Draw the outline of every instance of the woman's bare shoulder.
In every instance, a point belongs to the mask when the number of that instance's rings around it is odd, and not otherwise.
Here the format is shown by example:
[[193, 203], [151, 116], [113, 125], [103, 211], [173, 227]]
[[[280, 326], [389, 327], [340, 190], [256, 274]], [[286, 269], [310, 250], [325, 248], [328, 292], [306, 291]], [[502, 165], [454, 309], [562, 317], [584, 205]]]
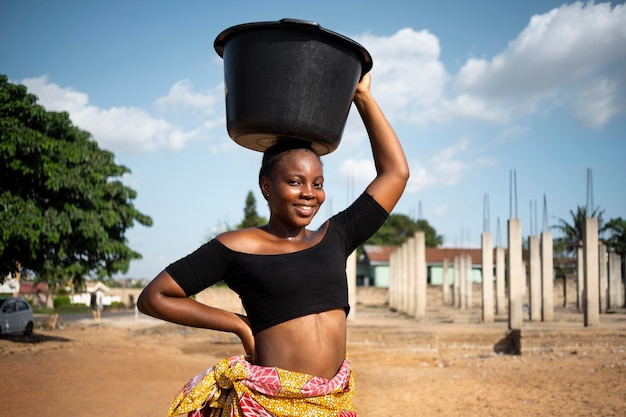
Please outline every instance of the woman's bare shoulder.
[[222, 233], [216, 237], [218, 241], [228, 248], [234, 251], [246, 253], [257, 253], [259, 247], [262, 246], [263, 238], [262, 239], [263, 232], [257, 227], [253, 227], [245, 229], [229, 231]]

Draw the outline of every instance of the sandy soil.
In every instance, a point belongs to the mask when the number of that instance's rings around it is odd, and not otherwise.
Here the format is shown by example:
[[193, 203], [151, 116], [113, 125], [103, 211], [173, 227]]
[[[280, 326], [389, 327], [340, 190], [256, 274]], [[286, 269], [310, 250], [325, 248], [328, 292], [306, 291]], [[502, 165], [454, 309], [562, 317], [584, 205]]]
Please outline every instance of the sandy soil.
[[[349, 351], [357, 377], [356, 407], [360, 417], [403, 416], [626, 416], [626, 310], [602, 316], [600, 326], [590, 329], [582, 326], [582, 315], [569, 311], [558, 311], [556, 323], [526, 323], [522, 331], [522, 355], [498, 354], [493, 347], [506, 336], [507, 320], [501, 317], [488, 326], [478, 323], [479, 312], [460, 312], [450, 309], [429, 310], [429, 319], [419, 322], [379, 308], [360, 308], [349, 326]], [[118, 317], [115, 313], [105, 313], [102, 325], [96, 326], [85, 320], [70, 324], [60, 321], [61, 328], [52, 330], [37, 329], [33, 336], [0, 336], [0, 377], [2, 381], [2, 416], [164, 416], [175, 394], [190, 377], [224, 357], [242, 353], [235, 339], [224, 334], [190, 329], [154, 321], [145, 317], [139, 319]]]

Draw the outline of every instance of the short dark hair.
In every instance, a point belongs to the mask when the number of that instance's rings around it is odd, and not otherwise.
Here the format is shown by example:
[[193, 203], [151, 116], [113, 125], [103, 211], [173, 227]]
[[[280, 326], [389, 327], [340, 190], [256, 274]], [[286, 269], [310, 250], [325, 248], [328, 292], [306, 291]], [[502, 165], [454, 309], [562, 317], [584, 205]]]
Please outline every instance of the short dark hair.
[[264, 151], [258, 180], [260, 185], [262, 177], [271, 178], [275, 166], [285, 153], [295, 150], [299, 150], [301, 149], [310, 151], [317, 155], [317, 154], [313, 149], [310, 142], [303, 140], [283, 138], [278, 140], [271, 146]]

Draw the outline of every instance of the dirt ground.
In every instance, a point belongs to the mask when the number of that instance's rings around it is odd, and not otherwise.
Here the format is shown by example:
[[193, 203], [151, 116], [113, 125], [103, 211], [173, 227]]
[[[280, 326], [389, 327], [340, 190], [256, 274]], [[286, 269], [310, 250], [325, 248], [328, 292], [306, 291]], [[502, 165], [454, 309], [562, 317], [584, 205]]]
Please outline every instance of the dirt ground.
[[[507, 326], [506, 317], [498, 317], [495, 324], [479, 324], [480, 311], [463, 312], [442, 308], [428, 312], [429, 319], [420, 322], [379, 307], [357, 309], [356, 317], [349, 325], [349, 351], [357, 377], [356, 408], [360, 417], [403, 416], [626, 416], [626, 310], [603, 316], [598, 327], [584, 328], [581, 313], [559, 310], [554, 323], [525, 323], [522, 332], [522, 355], [499, 354], [493, 349], [505, 336]], [[135, 317], [106, 312], [101, 326], [94, 326], [88, 319], [70, 323], [60, 320], [61, 328], [53, 330], [36, 329], [34, 336], [0, 336], [0, 378], [2, 382], [2, 416], [33, 416], [164, 416], [175, 394], [190, 377], [224, 357], [242, 353], [236, 341], [226, 334], [191, 329], [155, 321], [144, 316]]]

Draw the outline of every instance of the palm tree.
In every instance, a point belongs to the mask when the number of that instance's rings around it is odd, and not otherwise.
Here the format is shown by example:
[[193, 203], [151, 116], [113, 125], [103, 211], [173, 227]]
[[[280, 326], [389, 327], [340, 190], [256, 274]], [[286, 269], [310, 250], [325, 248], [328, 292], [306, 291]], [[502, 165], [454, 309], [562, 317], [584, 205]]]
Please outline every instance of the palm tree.
[[626, 220], [619, 218], [609, 219], [606, 226], [611, 235], [605, 242], [609, 250], [621, 256], [621, 262], [622, 280], [626, 274]]
[[605, 244], [615, 252], [623, 256], [626, 254], [626, 220], [619, 218], [615, 218], [608, 221], [606, 225], [606, 229], [610, 231], [611, 235], [606, 241]]
[[602, 217], [604, 210], [600, 210], [600, 207], [594, 209], [588, 217], [586, 207], [582, 206], [578, 206], [576, 212], [570, 210], [570, 214], [572, 218], [572, 224], [563, 219], [559, 219], [559, 224], [551, 227], [560, 231], [563, 235], [562, 237], [555, 239], [555, 245], [558, 245], [564, 248], [565, 252], [571, 255], [575, 255], [578, 247], [582, 245], [583, 237], [585, 226], [585, 219], [589, 217], [594, 217], [598, 219], [598, 234], [601, 235], [607, 230], [607, 226], [604, 223]]

